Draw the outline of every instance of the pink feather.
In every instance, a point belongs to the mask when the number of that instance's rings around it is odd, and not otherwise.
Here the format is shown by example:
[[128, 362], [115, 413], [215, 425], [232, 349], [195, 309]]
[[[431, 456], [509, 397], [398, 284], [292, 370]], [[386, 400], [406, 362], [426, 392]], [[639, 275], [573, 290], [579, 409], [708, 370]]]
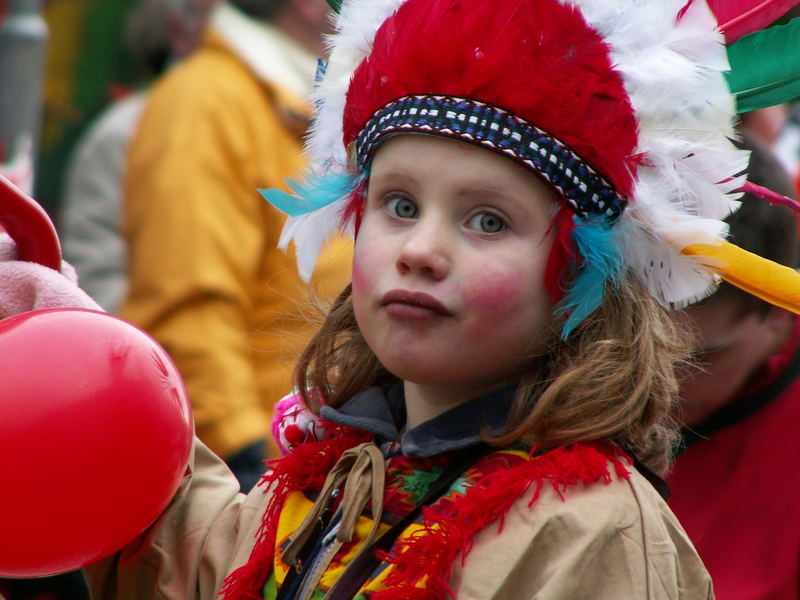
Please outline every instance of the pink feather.
[[781, 206], [789, 209], [800, 215], [800, 202], [788, 197], [782, 195], [766, 188], [747, 181], [742, 187], [741, 191], [752, 194], [752, 195], [766, 200], [771, 204], [775, 206]]
[[726, 43], [730, 44], [744, 35], [757, 31], [771, 24], [784, 15], [792, 8], [800, 4], [800, 0], [709, 0], [709, 4], [716, 17], [719, 24], [719, 28], [725, 35]]

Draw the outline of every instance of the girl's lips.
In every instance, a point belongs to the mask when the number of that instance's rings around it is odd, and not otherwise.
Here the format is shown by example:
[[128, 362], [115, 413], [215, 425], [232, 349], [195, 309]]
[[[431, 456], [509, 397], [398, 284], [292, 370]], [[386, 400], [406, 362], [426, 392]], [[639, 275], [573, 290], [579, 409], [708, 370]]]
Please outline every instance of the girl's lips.
[[454, 313], [445, 307], [444, 305], [431, 295], [419, 292], [413, 292], [405, 290], [391, 290], [384, 295], [381, 299], [381, 306], [385, 307], [390, 314], [403, 317], [421, 319], [427, 319], [439, 316], [453, 316]]

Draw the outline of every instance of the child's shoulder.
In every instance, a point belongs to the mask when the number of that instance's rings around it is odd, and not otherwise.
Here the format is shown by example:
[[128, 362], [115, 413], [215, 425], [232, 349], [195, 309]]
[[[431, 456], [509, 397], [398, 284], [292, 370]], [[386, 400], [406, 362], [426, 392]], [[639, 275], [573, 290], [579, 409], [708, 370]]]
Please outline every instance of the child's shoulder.
[[428, 517], [447, 528], [451, 527], [476, 540], [505, 548], [512, 552], [517, 549], [521, 558], [530, 550], [539, 556], [565, 544], [593, 546], [621, 536], [643, 537], [637, 534], [646, 519], [658, 520], [660, 511], [667, 508], [656, 494], [650, 494], [645, 487], [651, 485], [632, 468], [627, 457], [612, 444], [575, 444], [541, 453], [512, 449], [495, 450], [484, 456], [464, 473], [451, 492], [432, 507]]
[[[694, 594], [685, 597], [705, 598], [710, 586], [710, 578], [687, 536], [653, 485], [633, 468], [622, 470], [615, 458], [609, 457], [604, 466], [597, 462], [594, 467], [608, 475], [560, 482], [551, 477], [531, 482], [527, 491], [516, 498], [500, 521], [485, 528], [474, 539], [474, 546], [463, 565], [456, 561], [452, 582], [458, 591], [457, 597], [551, 597], [581, 597], [604, 598], [633, 597], [682, 597], [678, 591], [683, 585]], [[493, 587], [503, 580], [501, 594]], [[497, 578], [497, 573], [507, 573], [506, 577]]]
[[644, 521], [659, 521], [664, 511], [669, 509], [649, 482], [633, 468], [623, 475], [617, 472], [609, 461], [608, 475], [604, 479], [572, 485], [563, 485], [559, 488], [549, 485], [542, 486], [536, 504], [536, 510], [531, 510], [525, 502], [517, 502], [514, 507], [521, 521], [543, 531], [543, 535], [588, 535], [598, 537], [613, 536], [623, 533], [627, 535], [640, 528]]
[[[491, 453], [479, 463], [487, 478], [482, 487], [504, 490], [505, 502], [510, 512], [518, 513], [521, 523], [530, 528], [550, 527], [555, 531], [566, 528], [596, 532], [605, 529], [612, 531], [625, 529], [641, 518], [640, 513], [655, 510], [665, 505], [651, 485], [633, 468], [628, 457], [612, 444], [586, 443], [557, 448], [544, 453], [532, 453], [517, 449], [503, 450]], [[491, 469], [492, 463], [507, 463], [507, 469]]]
[[[643, 549], [647, 546], [674, 542], [674, 537], [686, 537], [668, 506], [654, 486], [631, 463], [630, 459], [614, 446], [601, 444], [577, 444], [568, 448], [561, 448], [530, 460], [528, 464], [518, 469], [517, 477], [530, 483], [529, 492], [520, 495], [509, 510], [509, 517], [518, 520], [518, 525], [526, 530], [528, 536], [533, 529], [540, 540], [584, 537], [599, 540], [623, 537], [630, 543]], [[548, 461], [537, 469], [536, 461]]]

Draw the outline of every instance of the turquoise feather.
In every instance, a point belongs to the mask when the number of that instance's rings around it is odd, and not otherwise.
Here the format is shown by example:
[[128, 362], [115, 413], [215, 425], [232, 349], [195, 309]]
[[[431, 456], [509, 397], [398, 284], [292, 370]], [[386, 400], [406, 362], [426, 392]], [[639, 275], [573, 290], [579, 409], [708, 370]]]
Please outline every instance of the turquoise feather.
[[318, 176], [310, 174], [302, 181], [288, 179], [285, 181], [294, 194], [288, 193], [277, 188], [259, 189], [260, 194], [277, 209], [292, 217], [296, 217], [313, 212], [349, 195], [358, 183], [362, 176], [348, 173]]
[[579, 324], [599, 307], [603, 301], [606, 284], [616, 285], [624, 269], [624, 260], [620, 250], [619, 225], [613, 227], [600, 220], [580, 221], [576, 219], [576, 226], [573, 232], [573, 240], [579, 255], [583, 261], [578, 271], [577, 276], [556, 310], [557, 314], [568, 314], [567, 319], [562, 328], [562, 338], [566, 339]]

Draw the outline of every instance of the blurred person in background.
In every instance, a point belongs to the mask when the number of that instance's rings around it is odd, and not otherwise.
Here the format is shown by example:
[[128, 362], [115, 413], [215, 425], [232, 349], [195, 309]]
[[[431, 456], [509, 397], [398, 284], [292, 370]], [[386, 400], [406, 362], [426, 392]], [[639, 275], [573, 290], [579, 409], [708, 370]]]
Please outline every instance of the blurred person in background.
[[322, 34], [329, 28], [329, 8], [325, 0], [233, 0], [216, 4], [210, 18], [210, 26], [200, 48], [161, 78], [153, 87], [130, 149], [127, 168], [124, 225], [129, 254], [129, 289], [119, 314], [152, 334], [172, 356], [184, 377], [193, 406], [197, 435], [227, 463], [247, 492], [263, 474], [273, 404], [289, 390], [293, 363], [315, 328], [306, 313], [312, 290], [322, 301], [332, 299], [348, 281], [352, 245], [342, 240], [329, 248], [309, 287], [298, 275], [294, 253], [277, 248], [285, 217], [259, 196], [258, 188], [285, 187], [284, 178], [295, 176], [303, 169], [302, 142], [312, 111], [307, 99], [313, 87], [317, 58], [324, 53]]
[[741, 115], [741, 128], [746, 131], [773, 152], [793, 184], [796, 195], [800, 190], [800, 99], [793, 102], [772, 106], [747, 113]]
[[[59, 226], [64, 255], [78, 270], [82, 285], [95, 296], [105, 309], [114, 312], [125, 289], [125, 249], [120, 227], [123, 175], [127, 145], [134, 131], [146, 98], [145, 86], [172, 62], [190, 53], [199, 43], [211, 0], [141, 0], [127, 16], [125, 31], [126, 47], [140, 75], [143, 90], [114, 102], [91, 126], [79, 141], [72, 159], [62, 200], [64, 204]], [[83, 600], [89, 597], [82, 573], [76, 571], [58, 576], [27, 580], [0, 579], [0, 598], [4, 595], [7, 600]]]
[[148, 97], [147, 86], [170, 65], [188, 55], [199, 45], [213, 0], [143, 0], [130, 15], [126, 28], [126, 43], [141, 73], [141, 89], [115, 102], [100, 115], [78, 142], [68, 165], [58, 221], [65, 259], [76, 268], [83, 288], [107, 311], [117, 313], [127, 289], [127, 250], [122, 231], [122, 204], [125, 166], [128, 147]]
[[0, 175], [28, 194], [32, 193], [35, 174], [35, 159], [39, 152], [42, 113], [43, 79], [47, 44], [50, 33], [48, 26], [41, 13], [42, 0], [0, 0]]
[[44, 0], [43, 15], [49, 27], [44, 87], [44, 112], [42, 121], [41, 152], [35, 164], [36, 175], [34, 198], [56, 219], [61, 201], [67, 163], [77, 141], [87, 128], [109, 104], [136, 89], [141, 69], [127, 47], [124, 33], [129, 16], [139, 4], [141, 0]]
[[[681, 384], [683, 444], [669, 479], [672, 490], [670, 505], [692, 540], [712, 576], [717, 600], [787, 600], [800, 598], [800, 479], [795, 475], [800, 448], [797, 424], [800, 420], [800, 319], [796, 316], [723, 283], [715, 294], [685, 310], [699, 331], [698, 366]], [[797, 217], [790, 211], [746, 194], [740, 209], [729, 218], [733, 244], [787, 266], [798, 267]], [[749, 134], [744, 145], [752, 150], [749, 181], [788, 196], [793, 195], [791, 182], [773, 154]]]

